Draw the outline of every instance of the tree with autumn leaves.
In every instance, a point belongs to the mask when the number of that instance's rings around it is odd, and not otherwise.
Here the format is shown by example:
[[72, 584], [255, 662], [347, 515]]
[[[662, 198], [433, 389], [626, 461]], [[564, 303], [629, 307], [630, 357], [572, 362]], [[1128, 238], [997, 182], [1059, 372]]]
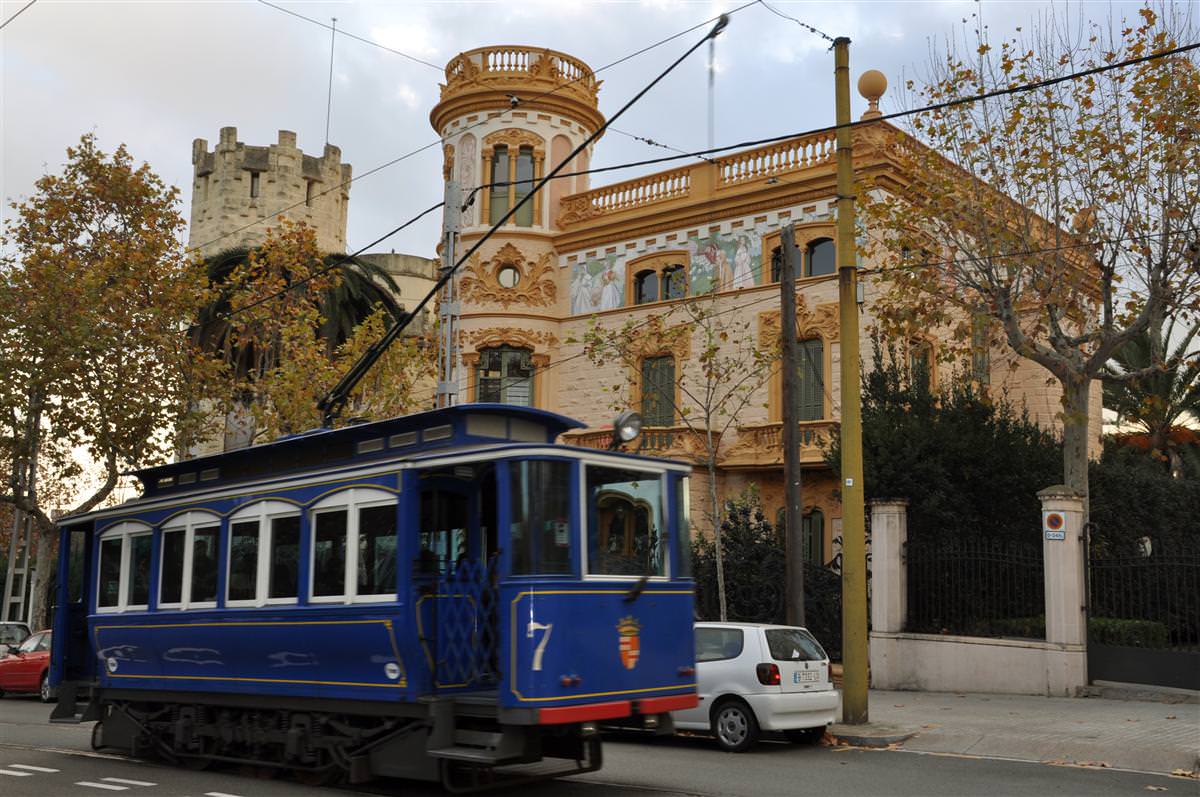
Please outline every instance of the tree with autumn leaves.
[[37, 528], [35, 600], [40, 596], [50, 567], [53, 525], [51, 508], [84, 513], [109, 498], [124, 471], [165, 458], [173, 449], [171, 430], [188, 426], [191, 418], [187, 376], [192, 355], [183, 331], [208, 290], [200, 266], [187, 257], [178, 239], [184, 225], [176, 207], [178, 190], [165, 184], [144, 164], [138, 167], [123, 145], [110, 155], [101, 152], [91, 133], [68, 151], [63, 173], [42, 176], [30, 198], [12, 205], [17, 214], [5, 231], [0, 272], [0, 410], [0, 466], [8, 479], [0, 500], [24, 512]]
[[[951, 49], [932, 61], [926, 80], [907, 86], [914, 104], [926, 106], [1058, 78], [1033, 91], [1013, 91], [918, 113], [891, 149], [908, 181], [901, 191], [865, 185], [860, 204], [871, 236], [866, 248], [880, 259], [885, 294], [876, 309], [883, 331], [904, 339], [930, 328], [942, 329], [947, 357], [999, 343], [1045, 368], [1062, 388], [1064, 482], [1082, 495], [1088, 495], [1088, 406], [1094, 380], [1129, 383], [1180, 365], [1162, 341], [1164, 319], [1194, 317], [1200, 312], [1200, 76], [1192, 53], [1153, 57], [1194, 41], [1197, 35], [1184, 10], [1169, 6], [1161, 13], [1142, 8], [1137, 21], [1111, 30], [1096, 24], [1077, 31], [1061, 19], [1048, 19], [1041, 28], [993, 45], [984, 28], [973, 33], [970, 56]], [[1114, 369], [1109, 362], [1124, 345], [1149, 331], [1148, 362], [1136, 369]], [[1146, 60], [1120, 68], [1102, 68], [1141, 57]]]

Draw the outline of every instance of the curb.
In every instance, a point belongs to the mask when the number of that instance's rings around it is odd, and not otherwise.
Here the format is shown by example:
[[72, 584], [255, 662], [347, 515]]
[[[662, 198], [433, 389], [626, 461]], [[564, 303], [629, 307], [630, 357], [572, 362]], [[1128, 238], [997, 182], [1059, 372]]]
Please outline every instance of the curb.
[[858, 725], [836, 723], [829, 726], [828, 732], [836, 741], [855, 746], [870, 748], [883, 748], [906, 741], [916, 735], [918, 731], [900, 726], [870, 723]]

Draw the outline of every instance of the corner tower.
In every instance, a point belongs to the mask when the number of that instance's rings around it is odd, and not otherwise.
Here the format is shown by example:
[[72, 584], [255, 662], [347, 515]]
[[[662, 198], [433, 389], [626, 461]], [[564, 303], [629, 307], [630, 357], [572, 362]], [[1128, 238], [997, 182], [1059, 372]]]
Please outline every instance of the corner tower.
[[351, 165], [341, 163], [340, 149], [327, 143], [320, 158], [300, 151], [294, 131], [279, 130], [277, 143], [269, 146], [250, 146], [238, 141], [236, 127], [223, 127], [215, 150], [209, 152], [206, 139], [194, 139], [192, 159], [194, 174], [188, 246], [206, 257], [231, 248], [259, 246], [265, 239], [268, 227], [278, 224], [277, 215], [314, 227], [319, 248], [324, 252], [345, 253], [349, 182], [352, 172]]
[[[505, 45], [480, 48], [459, 54], [448, 63], [439, 101], [429, 119], [444, 143], [444, 179], [458, 181], [465, 199], [475, 194], [462, 219], [459, 252], [464, 251], [530, 192], [535, 182], [564, 159], [605, 121], [597, 106], [600, 83], [586, 63], [566, 54], [536, 47]], [[551, 385], [538, 374], [559, 346], [558, 320], [567, 311], [567, 280], [561, 277], [553, 242], [563, 197], [589, 189], [587, 175], [556, 179], [506, 223], [460, 270], [462, 401], [489, 401], [546, 406]], [[592, 155], [590, 147], [564, 169], [568, 172], [586, 171]]]

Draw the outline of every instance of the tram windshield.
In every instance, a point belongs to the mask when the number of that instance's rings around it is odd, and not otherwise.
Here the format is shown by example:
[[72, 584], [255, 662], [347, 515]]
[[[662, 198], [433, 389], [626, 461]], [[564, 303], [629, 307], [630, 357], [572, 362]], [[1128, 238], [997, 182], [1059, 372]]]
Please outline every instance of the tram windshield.
[[586, 469], [586, 491], [588, 507], [588, 549], [587, 571], [589, 575], [666, 576], [667, 541], [664, 523], [662, 474], [618, 468], [588, 465]]

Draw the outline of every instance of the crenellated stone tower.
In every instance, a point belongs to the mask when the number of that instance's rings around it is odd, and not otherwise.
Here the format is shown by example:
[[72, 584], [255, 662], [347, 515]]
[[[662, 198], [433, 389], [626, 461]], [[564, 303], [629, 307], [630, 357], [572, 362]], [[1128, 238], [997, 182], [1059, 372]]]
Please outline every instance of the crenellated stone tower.
[[237, 127], [223, 127], [215, 149], [210, 153], [206, 139], [194, 139], [192, 153], [194, 175], [188, 245], [206, 257], [231, 248], [260, 246], [268, 228], [279, 222], [271, 217], [280, 214], [294, 221], [302, 221], [315, 229], [319, 248], [324, 252], [345, 253], [348, 198], [352, 167], [341, 162], [340, 148], [326, 143], [322, 157], [307, 155], [298, 148], [295, 132], [279, 130], [277, 143], [267, 146], [251, 146], [237, 141]]
[[[466, 199], [474, 189], [494, 183], [511, 183], [478, 190], [463, 216], [459, 252], [464, 252], [530, 190], [534, 182], [563, 160], [604, 122], [597, 99], [600, 82], [584, 62], [554, 50], [522, 46], [489, 46], [459, 54], [447, 64], [439, 101], [430, 114], [431, 125], [444, 141], [444, 178], [457, 180]], [[553, 243], [562, 197], [589, 189], [588, 177], [584, 175], [555, 180], [504, 226], [459, 272], [462, 321], [460, 347], [464, 369], [460, 401], [497, 400], [546, 406], [551, 383], [535, 373], [532, 385], [522, 385], [520, 375], [545, 365], [561, 341], [558, 319], [569, 312], [567, 280], [562, 277]], [[590, 147], [567, 166], [567, 172], [586, 171], [592, 155]], [[530, 394], [493, 394], [508, 387]]]

